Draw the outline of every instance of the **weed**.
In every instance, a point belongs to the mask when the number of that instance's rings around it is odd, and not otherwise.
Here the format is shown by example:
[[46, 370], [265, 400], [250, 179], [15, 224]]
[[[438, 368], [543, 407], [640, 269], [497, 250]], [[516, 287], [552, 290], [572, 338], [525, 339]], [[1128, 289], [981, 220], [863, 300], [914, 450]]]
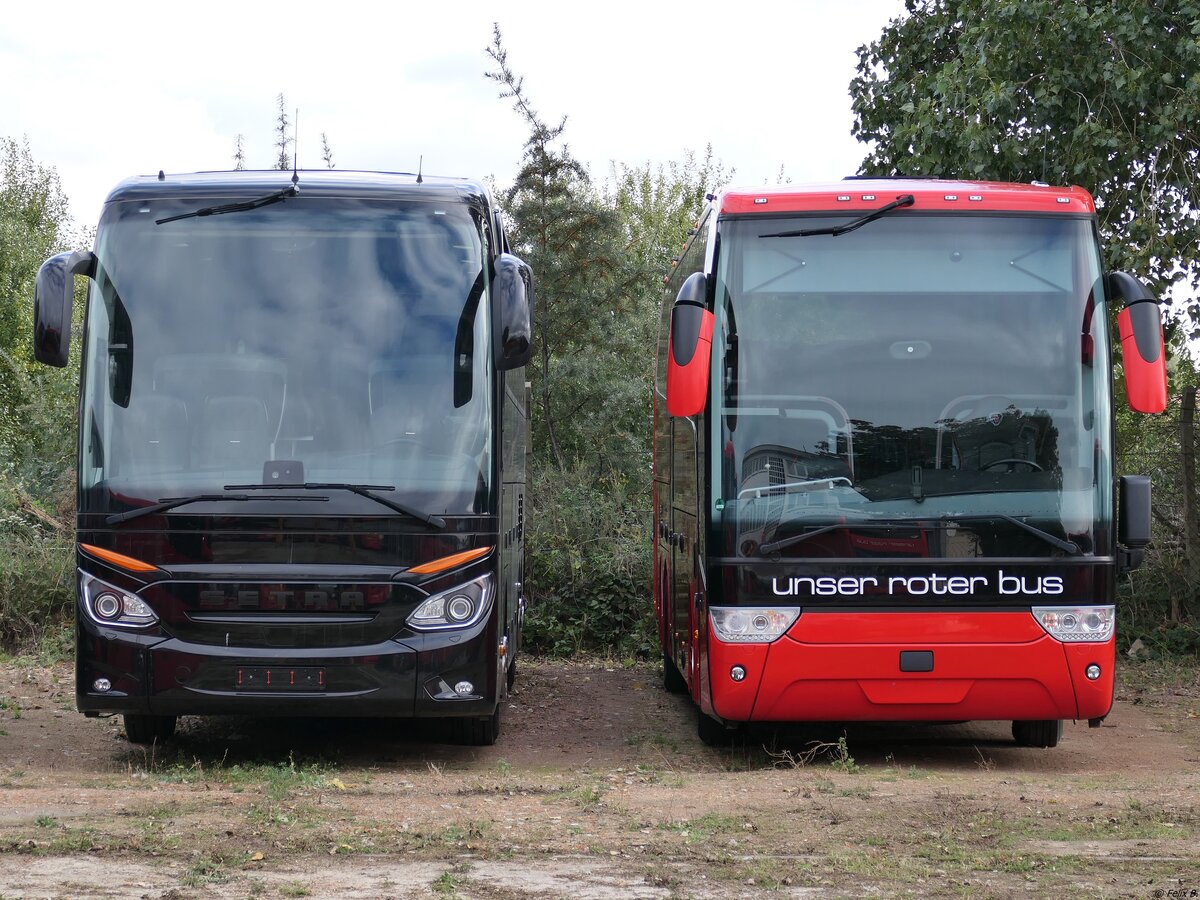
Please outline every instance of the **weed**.
[[0, 697], [0, 710], [8, 713], [11, 718], [16, 719], [21, 719], [23, 712], [23, 708], [15, 698]]
[[40, 828], [49, 828], [56, 827], [58, 824], [57, 820], [53, 817], [48, 815], [39, 815], [35, 820], [35, 825]]
[[603, 790], [601, 786], [597, 784], [579, 786], [569, 794], [571, 799], [585, 811], [594, 809], [601, 803], [603, 796]]
[[224, 860], [205, 855], [200, 858], [186, 871], [181, 880], [188, 887], [199, 887], [209, 884], [219, 884], [228, 881], [230, 876], [226, 870]]
[[453, 895], [457, 894], [459, 887], [459, 879], [450, 871], [446, 871], [431, 883], [431, 889], [435, 894], [446, 895]]
[[168, 783], [190, 784], [208, 781], [224, 785], [234, 791], [263, 790], [267, 801], [280, 804], [298, 790], [320, 790], [341, 784], [340, 780], [333, 776], [329, 766], [321, 762], [298, 764], [290, 753], [287, 763], [258, 763], [236, 764], [226, 767], [223, 760], [216, 766], [208, 770], [198, 758], [190, 764], [177, 762], [165, 769], [158, 769], [159, 764], [153, 759], [148, 760], [147, 767], [161, 781]]
[[676, 738], [661, 732], [655, 732], [651, 734], [636, 734], [628, 736], [625, 741], [627, 745], [639, 748], [648, 745], [657, 749], [677, 753], [680, 746]]
[[286, 897], [306, 897], [311, 895], [311, 890], [301, 882], [295, 881], [282, 886], [279, 891]]

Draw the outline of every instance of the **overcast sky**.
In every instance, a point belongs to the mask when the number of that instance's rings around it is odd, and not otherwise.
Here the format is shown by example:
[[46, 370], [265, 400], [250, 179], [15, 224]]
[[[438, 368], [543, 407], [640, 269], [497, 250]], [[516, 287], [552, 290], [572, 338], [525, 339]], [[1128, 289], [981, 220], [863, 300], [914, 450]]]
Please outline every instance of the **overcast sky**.
[[539, 2], [309, 3], [60, 1], [49, 4], [7, 4], [0, 22], [0, 135], [27, 140], [36, 161], [56, 168], [78, 224], [94, 224], [106, 192], [127, 175], [232, 168], [236, 136], [242, 134], [248, 168], [270, 167], [276, 157], [273, 128], [282, 91], [291, 117], [299, 110], [299, 166], [321, 168], [321, 133], [326, 133], [337, 168], [414, 171], [422, 155], [426, 174], [494, 177], [502, 188], [513, 179], [528, 129], [483, 73], [493, 67], [485, 52], [498, 21], [513, 68], [537, 111], [551, 124], [567, 115], [566, 143], [601, 182], [613, 163], [664, 163], [711, 144], [715, 155], [745, 184], [775, 183], [781, 167], [793, 182], [835, 179], [856, 171], [865, 151], [852, 137], [848, 89], [859, 46], [874, 39], [903, 8], [903, 0], [793, 0], [789, 2]]

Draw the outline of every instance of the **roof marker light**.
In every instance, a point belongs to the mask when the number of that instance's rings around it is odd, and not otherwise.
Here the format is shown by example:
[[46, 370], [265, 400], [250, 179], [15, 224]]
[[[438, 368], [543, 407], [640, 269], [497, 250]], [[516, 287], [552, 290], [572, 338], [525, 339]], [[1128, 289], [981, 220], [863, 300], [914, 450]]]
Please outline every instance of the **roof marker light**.
[[1055, 199], [1061, 204], [1066, 204], [1070, 202], [1070, 198], [1064, 197], [1059, 197]]
[[848, 202], [853, 198], [849, 195], [837, 195], [837, 202]]
[[861, 199], [864, 201], [876, 201], [876, 195], [872, 194], [862, 195]]
[[944, 195], [944, 200], [949, 201], [956, 201], [959, 199], [957, 195], [952, 194]]
[[982, 195], [969, 195], [968, 200], [974, 202], [982, 202], [984, 198]]
[[754, 203], [757, 204], [767, 204], [769, 199], [764, 197], [762, 198], [755, 198]]

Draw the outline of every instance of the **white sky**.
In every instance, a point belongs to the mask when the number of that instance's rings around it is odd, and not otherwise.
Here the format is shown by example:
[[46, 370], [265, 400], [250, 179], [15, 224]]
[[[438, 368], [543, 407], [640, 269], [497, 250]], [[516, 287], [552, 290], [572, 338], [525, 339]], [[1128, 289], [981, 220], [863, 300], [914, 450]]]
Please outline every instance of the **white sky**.
[[7, 4], [0, 22], [0, 135], [28, 140], [35, 160], [57, 169], [78, 225], [94, 225], [107, 190], [128, 175], [232, 168], [236, 134], [243, 134], [248, 168], [271, 167], [278, 93], [284, 93], [290, 116], [299, 109], [299, 166], [321, 168], [321, 132], [327, 134], [337, 168], [414, 171], [423, 154], [425, 174], [494, 177], [502, 188], [514, 177], [528, 128], [483, 72], [494, 68], [485, 53], [498, 20], [510, 60], [536, 110], [551, 124], [568, 115], [566, 142], [600, 182], [614, 161], [633, 165], [681, 160], [688, 149], [702, 155], [707, 143], [741, 183], [775, 183], [782, 165], [792, 182], [832, 180], [855, 172], [866, 150], [852, 138], [849, 87], [859, 46], [876, 38], [888, 20], [902, 13], [903, 0], [816, 0], [664, 3], [603, 0], [596, 2], [356, 2], [294, 3], [59, 0], [46, 7], [33, 3]]

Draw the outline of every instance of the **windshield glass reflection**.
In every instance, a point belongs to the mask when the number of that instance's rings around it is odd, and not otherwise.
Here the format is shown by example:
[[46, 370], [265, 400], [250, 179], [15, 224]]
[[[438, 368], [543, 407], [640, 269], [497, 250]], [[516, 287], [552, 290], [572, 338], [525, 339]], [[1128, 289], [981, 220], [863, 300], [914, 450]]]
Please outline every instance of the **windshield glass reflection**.
[[1110, 482], [1105, 327], [1094, 238], [1087, 221], [1065, 218], [896, 216], [877, 220], [849, 234], [759, 238], [763, 235], [817, 227], [837, 221], [817, 218], [734, 220], [722, 224], [713, 361], [714, 410], [713, 536], [727, 555], [756, 556], [766, 551], [791, 556], [1030, 556], [1101, 551]]
[[[91, 291], [86, 349], [81, 482], [83, 512], [116, 512], [165, 498], [219, 491], [227, 484], [305, 481], [396, 486], [395, 496], [433, 513], [471, 513], [487, 509], [491, 488], [488, 433], [490, 424], [489, 321], [481, 229], [470, 206], [452, 203], [402, 203], [296, 197], [277, 205], [220, 216], [154, 223], [190, 210], [195, 201], [122, 202], [107, 209], [97, 240], [98, 272]], [[361, 503], [377, 515], [378, 504]]]

